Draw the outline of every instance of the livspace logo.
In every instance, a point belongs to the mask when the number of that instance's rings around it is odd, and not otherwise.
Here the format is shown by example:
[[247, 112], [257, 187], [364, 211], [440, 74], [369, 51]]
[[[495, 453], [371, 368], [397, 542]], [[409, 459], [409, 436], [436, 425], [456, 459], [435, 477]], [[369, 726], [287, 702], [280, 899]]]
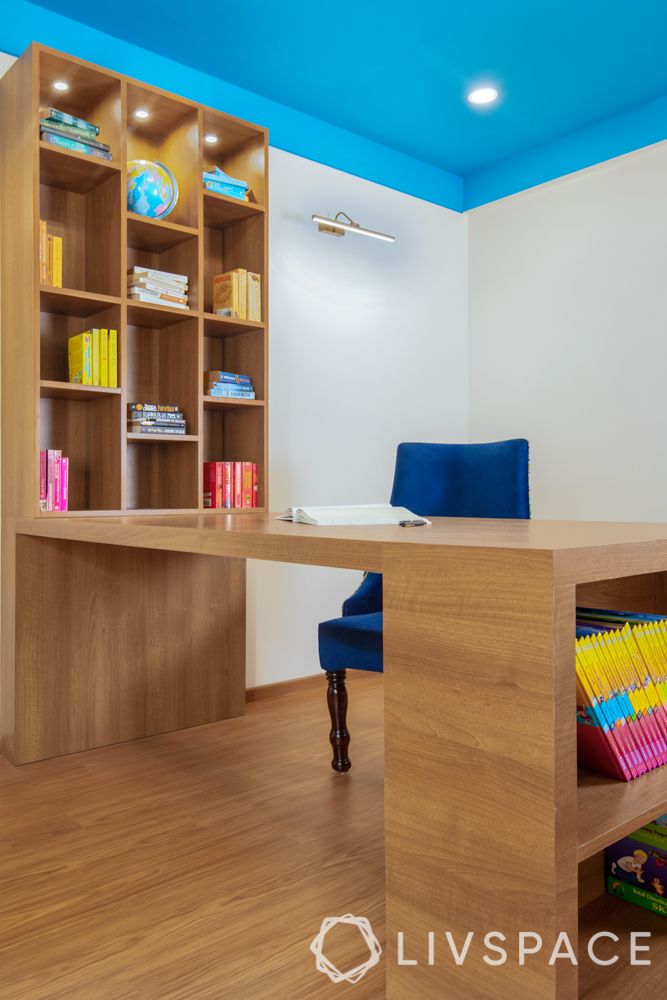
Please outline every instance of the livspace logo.
[[[412, 949], [408, 944], [404, 933], [399, 931], [396, 937], [395, 961], [398, 966], [409, 966], [451, 964], [462, 966], [469, 961], [480, 961], [490, 966], [501, 966], [514, 961], [521, 967], [540, 962], [553, 966], [562, 961], [578, 966], [579, 957], [566, 931], [557, 934], [552, 944], [545, 944], [542, 935], [534, 931], [520, 931], [512, 942], [500, 931], [489, 931], [482, 938], [471, 930], [457, 938], [450, 930], [440, 934], [430, 930], [419, 942], [412, 942]], [[382, 949], [367, 918], [346, 914], [339, 917], [326, 917], [309, 948], [316, 958], [316, 969], [329, 977], [332, 982], [358, 983], [379, 961]], [[357, 927], [369, 950], [368, 959], [348, 971], [341, 971], [326, 955], [324, 949], [326, 936], [330, 930], [340, 924], [349, 924]], [[587, 958], [594, 964], [600, 966], [613, 966], [622, 960], [619, 936], [610, 931], [601, 930], [592, 935], [586, 946]], [[630, 933], [628, 942], [622, 946], [627, 950], [628, 964], [632, 966], [650, 966], [652, 962], [649, 956], [651, 932], [638, 931]], [[477, 946], [480, 940], [483, 946], [482, 950]]]

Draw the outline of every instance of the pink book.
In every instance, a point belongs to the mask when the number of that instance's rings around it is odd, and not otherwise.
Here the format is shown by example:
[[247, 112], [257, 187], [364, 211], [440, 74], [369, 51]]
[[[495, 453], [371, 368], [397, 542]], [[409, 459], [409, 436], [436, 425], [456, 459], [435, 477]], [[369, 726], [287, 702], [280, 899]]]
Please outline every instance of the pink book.
[[61, 511], [68, 511], [69, 475], [69, 459], [67, 456], [63, 456], [61, 460]]
[[47, 511], [47, 454], [46, 450], [40, 450], [40, 500], [39, 507], [40, 511]]
[[50, 448], [47, 452], [47, 495], [46, 510], [51, 513], [54, 509], [54, 494], [55, 472], [55, 458], [56, 452]]
[[54, 468], [54, 480], [53, 503], [53, 511], [61, 511], [61, 475], [62, 453], [59, 449], [55, 451]]

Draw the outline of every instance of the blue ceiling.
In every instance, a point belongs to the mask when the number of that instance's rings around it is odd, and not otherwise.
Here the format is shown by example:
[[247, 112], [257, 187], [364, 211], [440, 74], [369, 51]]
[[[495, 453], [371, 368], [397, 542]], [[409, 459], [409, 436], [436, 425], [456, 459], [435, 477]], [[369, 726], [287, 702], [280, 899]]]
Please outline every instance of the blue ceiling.
[[[200, 70], [456, 174], [465, 175], [667, 93], [667, 2], [663, 0], [426, 0], [413, 6], [396, 0], [337, 0], [327, 3], [299, 0], [243, 0], [186, 5], [183, 0], [159, 0], [155, 5], [126, 0], [91, 5], [90, 0], [37, 0], [39, 5]], [[464, 100], [466, 89], [480, 80], [496, 83], [503, 99], [494, 109], [472, 110]]]

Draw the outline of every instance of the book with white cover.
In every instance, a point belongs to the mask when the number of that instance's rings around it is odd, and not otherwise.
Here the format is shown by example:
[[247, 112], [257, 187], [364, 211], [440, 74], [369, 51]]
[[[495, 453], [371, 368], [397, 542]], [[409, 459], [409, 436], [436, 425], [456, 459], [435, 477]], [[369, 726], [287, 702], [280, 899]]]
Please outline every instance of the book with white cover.
[[396, 525], [403, 521], [418, 521], [427, 524], [431, 522], [414, 514], [406, 508], [382, 504], [373, 504], [369, 505], [296, 507], [289, 508], [284, 515], [280, 515], [277, 519], [285, 520], [319, 526]]

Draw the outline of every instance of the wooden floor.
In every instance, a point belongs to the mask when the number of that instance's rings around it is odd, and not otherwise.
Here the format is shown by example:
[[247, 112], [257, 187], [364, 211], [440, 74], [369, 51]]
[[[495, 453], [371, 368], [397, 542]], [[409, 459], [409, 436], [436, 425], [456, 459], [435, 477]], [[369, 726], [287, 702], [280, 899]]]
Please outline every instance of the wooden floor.
[[[354, 996], [354, 1000], [377, 1000], [384, 996], [383, 962], [355, 986], [333, 983], [316, 969], [308, 947], [324, 918], [349, 912], [367, 917], [384, 945], [383, 771], [382, 676], [355, 674], [350, 682], [351, 773], [336, 776], [329, 767], [324, 679], [295, 693], [249, 704], [245, 718], [16, 768], [0, 760], [0, 1000], [324, 1000]], [[367, 951], [356, 931], [340, 928], [332, 933], [327, 954], [346, 969], [367, 958]]]

